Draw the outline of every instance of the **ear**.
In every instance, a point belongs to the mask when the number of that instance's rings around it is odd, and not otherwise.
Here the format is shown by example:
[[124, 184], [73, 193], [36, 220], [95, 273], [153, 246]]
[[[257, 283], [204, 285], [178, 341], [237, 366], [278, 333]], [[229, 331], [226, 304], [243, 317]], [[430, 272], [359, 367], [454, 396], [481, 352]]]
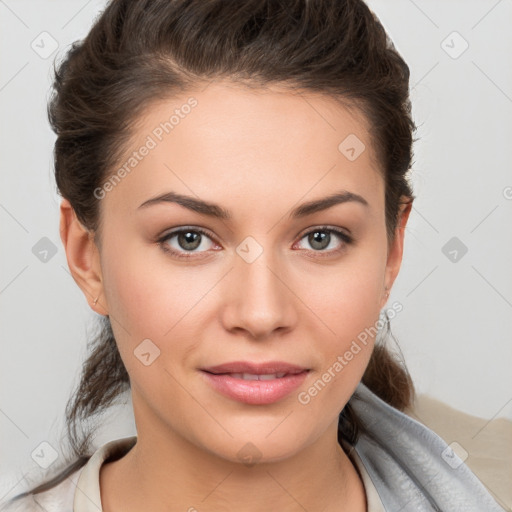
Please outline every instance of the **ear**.
[[[388, 251], [388, 255], [385, 273], [385, 279], [384, 283], [388, 290], [391, 290], [393, 284], [398, 274], [402, 261], [405, 229], [412, 207], [413, 200], [400, 206], [399, 215], [394, 239]], [[381, 308], [386, 303], [387, 297], [386, 295], [383, 296]]]
[[60, 235], [66, 254], [68, 265], [73, 278], [84, 294], [92, 309], [102, 315], [108, 315], [108, 310], [106, 306], [104, 297], [99, 252], [93, 237], [93, 233], [86, 229], [79, 221], [72, 206], [67, 199], [63, 199], [60, 208]]

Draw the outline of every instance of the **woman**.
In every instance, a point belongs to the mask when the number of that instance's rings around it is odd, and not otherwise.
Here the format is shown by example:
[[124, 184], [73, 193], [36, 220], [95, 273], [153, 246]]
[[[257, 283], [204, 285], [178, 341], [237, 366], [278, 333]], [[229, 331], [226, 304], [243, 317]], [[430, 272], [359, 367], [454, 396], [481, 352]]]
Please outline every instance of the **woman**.
[[[219, 1], [119, 0], [110, 2], [83, 42], [75, 44], [57, 71], [49, 113], [57, 139], [55, 146], [55, 178], [62, 197], [60, 230], [70, 270], [94, 311], [103, 316], [103, 327], [84, 366], [81, 383], [67, 410], [72, 456], [56, 477], [26, 492], [10, 505], [21, 510], [134, 511], [308, 510], [314, 511], [502, 510], [464, 464], [446, 462], [458, 459], [438, 436], [400, 411], [410, 406], [415, 392], [408, 373], [376, 338], [383, 325], [381, 314], [402, 261], [405, 229], [414, 197], [406, 176], [411, 164], [414, 123], [411, 117], [408, 86], [409, 70], [376, 18], [361, 0], [274, 1]], [[138, 436], [114, 440], [93, 450], [90, 433], [77, 434], [82, 421], [105, 409], [128, 387], [131, 393]], [[401, 307], [396, 302], [383, 313], [387, 318]]]

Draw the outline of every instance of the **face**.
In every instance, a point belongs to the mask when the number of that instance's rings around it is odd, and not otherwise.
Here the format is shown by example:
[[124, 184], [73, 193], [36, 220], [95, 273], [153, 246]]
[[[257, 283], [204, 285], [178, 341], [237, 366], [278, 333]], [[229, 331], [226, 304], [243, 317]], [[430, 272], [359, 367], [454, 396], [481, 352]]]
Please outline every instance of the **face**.
[[[401, 262], [401, 232], [392, 247], [388, 247], [384, 213], [384, 185], [364, 119], [324, 97], [308, 93], [302, 95], [278, 88], [252, 90], [222, 81], [152, 105], [137, 122], [129, 150], [115, 171], [118, 178], [99, 191], [102, 226], [101, 250], [97, 252], [98, 278], [80, 285], [100, 296], [96, 311], [110, 317], [119, 350], [130, 377], [138, 435], [171, 435], [227, 460], [239, 461], [245, 450], [253, 450], [262, 461], [282, 460], [313, 444], [337, 424], [337, 417], [362, 377], [370, 357], [374, 339], [366, 332], [376, 325], [385, 302], [384, 286], [391, 287]], [[213, 376], [203, 369], [240, 360], [251, 363], [284, 362], [306, 371], [283, 377], [268, 375], [271, 380], [248, 381], [236, 375]], [[171, 192], [191, 199], [178, 202], [154, 199]], [[338, 202], [307, 208], [303, 206], [338, 194]]]

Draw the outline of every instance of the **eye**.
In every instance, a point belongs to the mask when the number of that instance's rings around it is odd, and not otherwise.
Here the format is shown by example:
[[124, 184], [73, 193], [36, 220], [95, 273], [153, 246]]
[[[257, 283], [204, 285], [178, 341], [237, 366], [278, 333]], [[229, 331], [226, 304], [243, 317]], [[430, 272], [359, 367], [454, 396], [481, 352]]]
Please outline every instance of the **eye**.
[[[353, 238], [341, 230], [337, 228], [322, 226], [313, 229], [304, 234], [300, 240], [306, 239], [307, 243], [313, 248], [313, 252], [326, 252], [330, 254], [337, 253], [344, 250], [346, 246], [353, 243]], [[335, 238], [341, 241], [336, 248]], [[325, 250], [329, 248], [330, 246], [332, 250]]]
[[[205, 239], [212, 240], [208, 233], [204, 230], [200, 228], [181, 228], [166, 234], [157, 241], [164, 252], [169, 252], [179, 258], [192, 258], [194, 253], [201, 253], [206, 251], [208, 243], [204, 243]], [[175, 244], [168, 243], [175, 238]]]
[[[204, 239], [210, 240], [210, 244], [215, 245], [209, 233], [200, 228], [184, 227], [170, 232], [161, 237], [157, 241], [163, 251], [170, 253], [176, 257], [185, 259], [195, 257], [194, 254], [207, 252], [209, 244]], [[353, 238], [340, 229], [324, 226], [312, 229], [301, 236], [300, 240], [306, 239], [312, 249], [305, 249], [311, 252], [320, 253], [327, 253], [326, 255], [336, 254], [344, 250], [346, 246], [353, 243]], [[337, 237], [339, 241], [338, 246], [327, 250], [334, 242]]]

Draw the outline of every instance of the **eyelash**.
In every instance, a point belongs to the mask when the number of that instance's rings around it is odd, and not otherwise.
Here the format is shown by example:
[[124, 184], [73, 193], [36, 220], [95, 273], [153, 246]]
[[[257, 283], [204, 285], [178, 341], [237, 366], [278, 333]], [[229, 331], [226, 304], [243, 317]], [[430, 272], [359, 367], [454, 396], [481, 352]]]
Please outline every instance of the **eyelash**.
[[[188, 232], [195, 232], [205, 236], [212, 240], [212, 236], [202, 228], [191, 227], [189, 228], [181, 228], [170, 232], [159, 238], [157, 242], [163, 251], [181, 259], [190, 259], [195, 257], [193, 252], [185, 253], [180, 252], [170, 248], [165, 242], [177, 235]], [[316, 232], [323, 232], [334, 233], [342, 240], [343, 244], [341, 248], [328, 251], [322, 250], [310, 250], [309, 252], [317, 253], [323, 257], [322, 253], [329, 255], [340, 253], [345, 249], [345, 245], [353, 244], [354, 239], [343, 231], [339, 229], [327, 226], [319, 226], [321, 227], [316, 227], [304, 233], [298, 240], [301, 240], [310, 234]]]

